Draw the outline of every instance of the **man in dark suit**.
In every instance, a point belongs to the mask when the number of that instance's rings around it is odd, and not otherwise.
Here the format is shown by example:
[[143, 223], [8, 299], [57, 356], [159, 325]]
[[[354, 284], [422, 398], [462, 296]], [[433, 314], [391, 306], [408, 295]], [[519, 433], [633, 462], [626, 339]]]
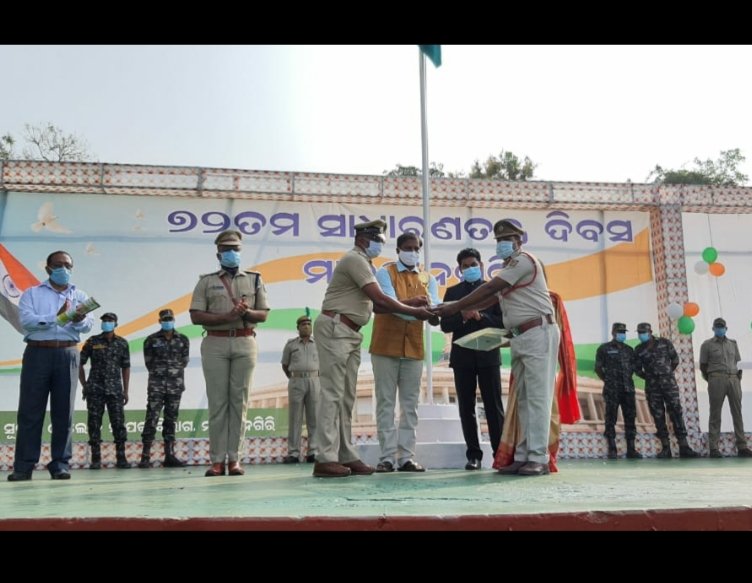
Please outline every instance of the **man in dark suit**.
[[[453, 370], [462, 429], [467, 448], [466, 455], [468, 460], [465, 470], [480, 470], [483, 454], [479, 444], [478, 428], [476, 416], [476, 387], [479, 386], [487, 420], [492, 448], [495, 455], [500, 443], [504, 420], [504, 411], [501, 397], [500, 352], [498, 348], [490, 351], [478, 351], [458, 346], [453, 341], [484, 328], [503, 328], [501, 308], [496, 304], [481, 311], [467, 310], [441, 319], [441, 331], [453, 333], [449, 365]], [[464, 280], [446, 290], [444, 302], [458, 300], [469, 294], [484, 282], [480, 252], [473, 248], [466, 248], [459, 252], [457, 259]]]

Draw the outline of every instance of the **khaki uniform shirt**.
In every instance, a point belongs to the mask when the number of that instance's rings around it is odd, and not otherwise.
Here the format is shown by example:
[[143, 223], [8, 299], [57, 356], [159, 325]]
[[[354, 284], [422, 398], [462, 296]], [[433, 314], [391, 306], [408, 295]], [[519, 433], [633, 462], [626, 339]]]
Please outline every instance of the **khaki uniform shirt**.
[[306, 343], [299, 337], [288, 340], [283, 350], [281, 364], [287, 366], [290, 372], [317, 372], [319, 369], [319, 365], [317, 348], [312, 335]]
[[720, 373], [736, 374], [738, 370], [737, 364], [741, 359], [736, 341], [727, 337], [723, 338], [713, 337], [703, 342], [701, 346], [700, 355], [700, 364], [707, 364], [707, 374]]
[[371, 316], [373, 308], [372, 302], [362, 290], [363, 287], [371, 283], [377, 283], [372, 267], [371, 261], [361, 248], [356, 246], [345, 254], [340, 260], [334, 270], [322, 304], [322, 311], [331, 311], [345, 315], [358, 325], [362, 326], [367, 324]]
[[513, 286], [518, 285], [518, 289], [506, 289], [502, 291], [499, 298], [505, 328], [513, 328], [537, 317], [549, 314], [553, 315], [554, 311], [541, 265], [535, 257], [525, 252], [516, 251], [505, 263], [502, 269], [495, 275]]
[[[224, 276], [228, 282], [234, 298], [239, 299], [245, 299], [251, 309], [264, 310], [269, 310], [266, 291], [259, 272], [239, 270], [233, 279], [223, 268], [218, 271], [201, 276], [194, 290], [191, 302], [190, 309], [215, 313], [227, 313], [233, 308], [234, 304], [227, 290], [220, 277]], [[205, 330], [227, 330], [244, 328], [255, 328], [255, 323], [246, 323], [239, 317], [236, 321], [220, 324], [204, 325]]]

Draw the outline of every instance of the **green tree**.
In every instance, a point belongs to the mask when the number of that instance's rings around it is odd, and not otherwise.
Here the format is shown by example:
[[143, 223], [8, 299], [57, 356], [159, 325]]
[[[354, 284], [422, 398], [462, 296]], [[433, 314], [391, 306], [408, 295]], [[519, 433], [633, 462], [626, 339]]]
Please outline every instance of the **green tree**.
[[[383, 171], [383, 175], [389, 177], [418, 177], [422, 176], [422, 169], [415, 166], [403, 166], [398, 163], [394, 169], [387, 171], [388, 170]], [[446, 175], [443, 169], [443, 164], [431, 162], [429, 166], [429, 176], [435, 178], [445, 177]]]
[[6, 134], [0, 137], [0, 160], [7, 160], [13, 158], [13, 150], [15, 142], [14, 138], [10, 134]]
[[526, 156], [521, 161], [513, 152], [502, 150], [498, 157], [492, 155], [488, 157], [484, 164], [481, 166], [480, 162], [476, 160], [470, 170], [470, 178], [479, 178], [503, 180], [522, 181], [528, 180], [534, 176], [534, 171], [537, 166], [530, 158]]
[[[48, 122], [40, 125], [24, 124], [24, 144], [22, 155], [24, 159], [60, 162], [61, 161], [88, 161], [92, 159], [85, 139], [72, 133], [66, 133], [60, 128]], [[14, 147], [16, 140], [8, 133], [0, 137], [0, 159], [10, 159], [14, 157]]]
[[745, 157], [738, 148], [721, 152], [719, 159], [715, 162], [709, 159], [702, 162], [699, 158], [694, 158], [694, 169], [665, 169], [658, 165], [647, 177], [648, 182], [655, 176], [655, 182], [666, 184], [685, 184], [731, 186], [739, 186], [747, 182], [748, 176], [738, 171], [738, 166], [745, 161]]

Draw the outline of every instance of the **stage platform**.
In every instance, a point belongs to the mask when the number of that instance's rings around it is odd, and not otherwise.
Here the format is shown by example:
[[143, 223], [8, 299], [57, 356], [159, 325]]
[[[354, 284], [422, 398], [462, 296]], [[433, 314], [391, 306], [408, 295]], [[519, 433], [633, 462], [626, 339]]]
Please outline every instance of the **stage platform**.
[[398, 531], [494, 530], [505, 531], [555, 530], [597, 531], [618, 530], [752, 530], [752, 460], [736, 458], [691, 460], [562, 460], [559, 473], [541, 477], [502, 476], [495, 471], [430, 470], [425, 473], [395, 473], [332, 479], [311, 477], [312, 464], [285, 465], [277, 464], [247, 465], [245, 476], [204, 478], [205, 466], [190, 466], [183, 469], [73, 470], [70, 481], [52, 481], [46, 471], [35, 471], [31, 482], [7, 483], [7, 472], [0, 474], [0, 530], [199, 530], [325, 530]]

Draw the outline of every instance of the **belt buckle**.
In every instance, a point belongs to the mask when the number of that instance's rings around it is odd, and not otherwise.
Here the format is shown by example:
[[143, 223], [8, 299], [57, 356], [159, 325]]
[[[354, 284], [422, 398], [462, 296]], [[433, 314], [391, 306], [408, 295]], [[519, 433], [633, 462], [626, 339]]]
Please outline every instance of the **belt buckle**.
[[230, 329], [232, 330], [228, 330], [227, 333], [228, 337], [235, 337], [236, 335], [236, 330], [234, 329]]
[[510, 328], [510, 332], [512, 336], [512, 337], [516, 337], [520, 335], [521, 333], [519, 329], [519, 327], [515, 327], [511, 329]]

